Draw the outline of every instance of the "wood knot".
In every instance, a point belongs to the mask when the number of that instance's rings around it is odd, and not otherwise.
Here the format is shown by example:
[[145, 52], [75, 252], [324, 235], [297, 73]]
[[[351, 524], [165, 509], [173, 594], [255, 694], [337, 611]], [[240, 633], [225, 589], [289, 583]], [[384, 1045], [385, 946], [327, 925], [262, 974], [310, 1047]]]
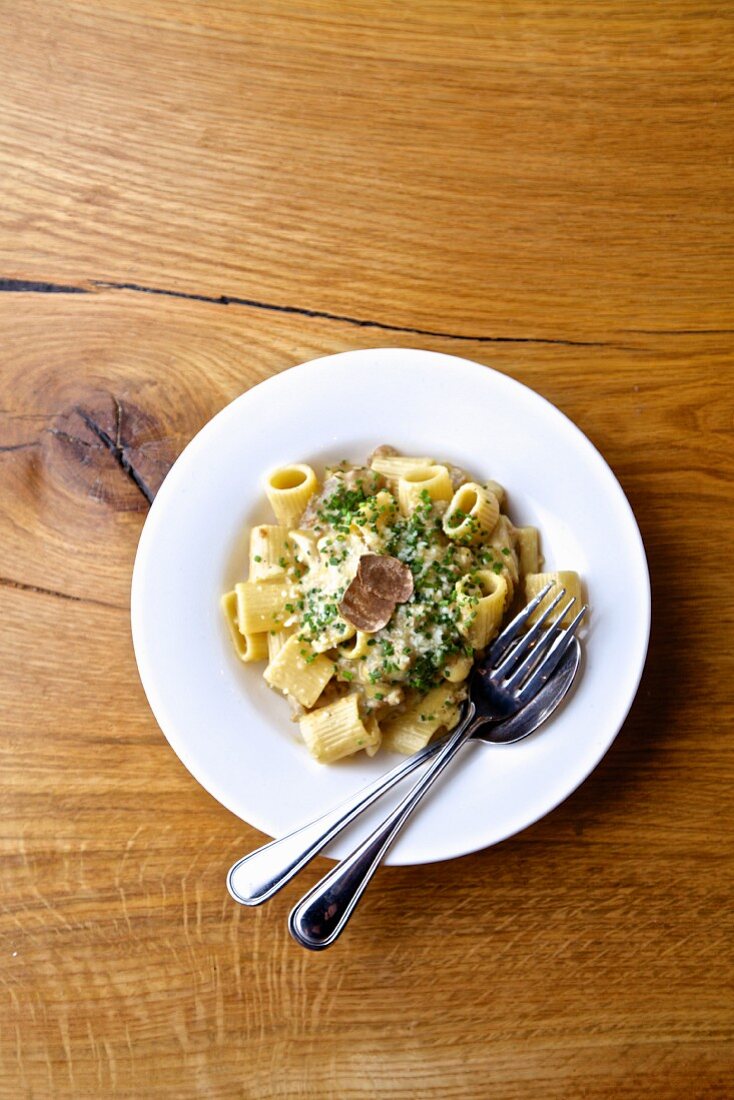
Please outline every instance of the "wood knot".
[[94, 391], [58, 415], [45, 434], [44, 446], [55, 470], [67, 484], [118, 511], [137, 511], [146, 509], [154, 498], [176, 455], [173, 444], [156, 417], [129, 401], [109, 393]]

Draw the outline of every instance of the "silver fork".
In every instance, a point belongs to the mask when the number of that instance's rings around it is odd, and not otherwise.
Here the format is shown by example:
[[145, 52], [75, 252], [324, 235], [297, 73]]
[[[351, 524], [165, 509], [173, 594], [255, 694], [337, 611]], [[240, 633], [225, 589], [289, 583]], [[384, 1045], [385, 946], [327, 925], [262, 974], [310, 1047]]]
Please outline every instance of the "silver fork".
[[[405, 759], [344, 802], [282, 836], [251, 852], [233, 864], [227, 876], [227, 886], [231, 895], [238, 903], [253, 906], [267, 901], [298, 873], [329, 843], [379, 798], [438, 753], [452, 734], [448, 734], [440, 740], [430, 742], [425, 748]], [[535, 704], [546, 694], [539, 691], [532, 700], [535, 708], [532, 727], [524, 723], [518, 731], [513, 726], [520, 718], [520, 714], [504, 719], [500, 713], [493, 722], [486, 714], [487, 722], [479, 728], [474, 724], [474, 736], [491, 743], [508, 743], [527, 735], [526, 730], [534, 730], [543, 720], [547, 706]], [[488, 653], [485, 664], [500, 659], [502, 653], [515, 642], [527, 621], [553, 585], [548, 584], [528, 606], [505, 628]], [[521, 714], [529, 713], [526, 706]], [[555, 701], [546, 704], [553, 708]]]
[[363, 893], [388, 850], [421, 800], [480, 725], [508, 717], [521, 709], [550, 677], [574, 640], [575, 633], [587, 609], [584, 605], [564, 630], [559, 626], [576, 599], [572, 597], [551, 623], [547, 620], [566, 594], [562, 587], [528, 632], [522, 634], [529, 618], [550, 590], [550, 583], [512, 621], [494, 642], [483, 664], [474, 670], [470, 683], [470, 694], [462, 720], [426, 771], [398, 805], [380, 825], [294, 906], [289, 918], [289, 931], [299, 943], [312, 950], [320, 950], [334, 943], [345, 927]]

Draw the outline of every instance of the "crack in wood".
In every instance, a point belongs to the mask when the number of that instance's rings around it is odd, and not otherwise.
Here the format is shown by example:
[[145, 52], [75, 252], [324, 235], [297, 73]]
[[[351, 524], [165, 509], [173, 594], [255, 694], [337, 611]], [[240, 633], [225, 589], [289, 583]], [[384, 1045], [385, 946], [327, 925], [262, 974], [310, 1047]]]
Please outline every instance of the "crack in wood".
[[112, 398], [115, 405], [116, 413], [116, 445], [118, 449], [122, 450], [121, 437], [122, 407], [118, 398], [113, 393]]
[[[612, 343], [607, 341], [589, 341], [555, 338], [475, 335], [394, 324], [377, 320], [357, 317], [297, 306], [286, 305], [231, 295], [211, 295], [160, 288], [129, 282], [117, 282], [92, 279], [90, 283], [93, 287], [115, 291], [122, 290], [226, 306], [236, 306], [336, 322], [363, 328], [372, 328], [393, 332], [484, 344], [534, 344], [579, 347], [602, 347], [633, 351], [637, 348]], [[50, 283], [0, 278], [0, 291], [47, 293], [90, 293], [89, 287], [61, 285]]]
[[74, 409], [84, 423], [108, 450], [124, 472], [133, 482], [149, 503], [152, 504], [155, 495], [147, 485], [127, 455], [125, 445], [120, 443], [122, 411], [119, 401], [111, 395], [117, 409], [116, 438], [114, 439], [83, 409], [78, 406]]
[[691, 335], [729, 335], [734, 334], [734, 329], [728, 328], [704, 328], [702, 329], [635, 329], [625, 330], [631, 334], [640, 335], [684, 336]]
[[67, 285], [8, 278], [0, 278], [0, 292], [58, 293], [63, 294], [86, 294], [90, 292], [87, 288], [73, 285]]
[[587, 347], [619, 347], [606, 342], [533, 337], [484, 336], [448, 332], [393, 324], [385, 322], [301, 307], [265, 302], [259, 300], [226, 295], [215, 296], [153, 287], [132, 283], [120, 283], [97, 280], [92, 280], [92, 285], [102, 289], [123, 290], [197, 301], [226, 306], [232, 305], [317, 319], [329, 320], [364, 328], [375, 328], [388, 331], [454, 340], [491, 344], [540, 344]]
[[[43, 451], [55, 476], [81, 486], [91, 495], [115, 507], [140, 509], [140, 496], [150, 505], [175, 458], [174, 450], [155, 417], [113, 393], [93, 391], [90, 399], [77, 398], [77, 403], [56, 414], [14, 414], [0, 409], [0, 423], [26, 419], [37, 421], [35, 438], [16, 441], [0, 439], [0, 459], [4, 453], [21, 452], [42, 447], [47, 436], [62, 444], [60, 450]], [[125, 475], [123, 489], [115, 469]], [[53, 417], [57, 420], [55, 424], [42, 423]], [[128, 482], [135, 486], [135, 494], [129, 491]]]
[[90, 597], [84, 597], [19, 581], [12, 578], [0, 577], [0, 587], [4, 587], [36, 594], [44, 595], [69, 601], [90, 604], [116, 610], [127, 611], [127, 607], [113, 604]]
[[89, 448], [94, 445], [90, 442], [61, 429], [54, 428], [42, 429], [57, 438], [69, 443]]

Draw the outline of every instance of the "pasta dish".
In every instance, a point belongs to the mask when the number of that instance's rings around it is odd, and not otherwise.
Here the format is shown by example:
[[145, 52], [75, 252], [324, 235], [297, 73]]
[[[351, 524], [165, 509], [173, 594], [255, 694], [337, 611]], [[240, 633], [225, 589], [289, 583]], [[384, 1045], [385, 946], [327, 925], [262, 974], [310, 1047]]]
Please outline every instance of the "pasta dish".
[[[409, 755], [424, 746], [436, 733], [452, 729], [458, 722], [471, 668], [497, 633], [517, 592], [529, 600], [551, 580], [580, 599], [579, 575], [571, 572], [542, 573], [538, 529], [514, 526], [505, 513], [505, 491], [496, 481], [479, 481], [450, 463], [399, 454], [393, 447], [382, 446], [362, 466], [343, 462], [326, 469], [322, 484], [309, 464], [296, 463], [273, 471], [266, 478], [265, 489], [276, 523], [256, 525], [249, 535], [249, 576], [221, 598], [237, 656], [244, 662], [265, 661], [264, 680], [288, 699], [307, 748], [316, 759], [326, 764], [360, 751], [373, 755], [380, 748]], [[552, 591], [534, 614], [542, 615]]]

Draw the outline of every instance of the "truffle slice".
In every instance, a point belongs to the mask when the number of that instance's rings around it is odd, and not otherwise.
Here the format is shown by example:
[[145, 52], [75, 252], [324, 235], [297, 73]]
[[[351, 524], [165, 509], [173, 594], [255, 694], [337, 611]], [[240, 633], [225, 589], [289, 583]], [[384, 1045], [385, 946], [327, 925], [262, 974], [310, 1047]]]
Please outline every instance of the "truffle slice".
[[357, 629], [366, 633], [373, 633], [385, 626], [388, 622], [395, 608], [395, 601], [391, 599], [384, 599], [363, 585], [360, 579], [357, 575], [346, 590], [339, 606], [339, 614]]
[[367, 590], [382, 599], [404, 604], [410, 597], [414, 589], [413, 576], [408, 566], [393, 556], [368, 554], [360, 558], [356, 577]]

